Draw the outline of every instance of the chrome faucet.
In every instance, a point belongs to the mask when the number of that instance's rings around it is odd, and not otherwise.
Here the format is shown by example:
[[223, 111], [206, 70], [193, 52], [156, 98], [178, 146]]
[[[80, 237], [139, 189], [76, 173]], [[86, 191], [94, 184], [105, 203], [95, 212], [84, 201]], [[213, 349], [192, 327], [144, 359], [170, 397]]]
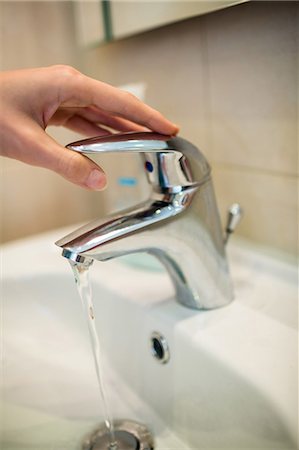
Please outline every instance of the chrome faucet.
[[56, 242], [63, 250], [63, 256], [76, 263], [87, 263], [96, 260], [103, 261], [131, 253], [146, 252], [155, 256], [162, 262], [171, 277], [175, 287], [177, 301], [188, 307], [198, 309], [212, 309], [228, 304], [233, 298], [232, 289], [225, 252], [224, 241], [211, 179], [210, 167], [202, 153], [193, 145], [183, 138], [166, 136], [150, 132], [120, 134], [83, 140], [67, 145], [68, 149], [95, 157], [107, 152], [130, 152], [139, 153], [144, 162], [144, 169], [148, 182], [151, 186], [151, 193], [149, 199], [141, 204], [104, 219], [97, 220], [82, 227]]

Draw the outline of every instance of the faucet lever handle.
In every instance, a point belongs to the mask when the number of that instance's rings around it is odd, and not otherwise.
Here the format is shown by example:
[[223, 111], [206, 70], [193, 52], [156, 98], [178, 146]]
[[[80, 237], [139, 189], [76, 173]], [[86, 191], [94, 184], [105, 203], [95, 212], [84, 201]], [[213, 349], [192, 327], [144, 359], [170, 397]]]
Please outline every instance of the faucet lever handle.
[[66, 147], [75, 151], [88, 154], [109, 153], [127, 152], [140, 153], [151, 152], [155, 153], [161, 151], [174, 153], [175, 149], [168, 148], [167, 141], [172, 138], [170, 136], [152, 132], [129, 132], [125, 133], [119, 133], [103, 136], [98, 136], [74, 142], [67, 145]]
[[[78, 141], [67, 145], [66, 147], [71, 150], [94, 156], [103, 153], [121, 153], [126, 152], [139, 153], [144, 160], [144, 168], [147, 174], [149, 183], [159, 190], [166, 188], [176, 192], [185, 188], [197, 186], [206, 180], [209, 175], [210, 171], [209, 165], [199, 151], [184, 139], [151, 132], [130, 132], [128, 133], [114, 134], [107, 136], [102, 136]], [[195, 158], [196, 161], [200, 161], [200, 165], [190, 161]], [[200, 172], [196, 167], [200, 167]]]

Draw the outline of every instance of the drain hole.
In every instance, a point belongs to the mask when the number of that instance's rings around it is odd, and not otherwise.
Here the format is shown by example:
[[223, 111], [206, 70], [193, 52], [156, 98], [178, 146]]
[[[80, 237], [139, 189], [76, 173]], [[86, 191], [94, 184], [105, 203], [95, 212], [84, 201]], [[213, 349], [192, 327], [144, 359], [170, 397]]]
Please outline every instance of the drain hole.
[[116, 445], [114, 446], [109, 445], [110, 441], [110, 436], [107, 434], [96, 439], [90, 450], [113, 450], [111, 449], [120, 450], [140, 450], [140, 443], [133, 434], [126, 431], [120, 430], [115, 431]]
[[153, 332], [150, 339], [151, 352], [155, 359], [161, 363], [164, 364], [168, 361], [170, 357], [168, 345], [166, 340], [161, 334], [157, 332]]
[[[114, 446], [117, 450], [154, 450], [154, 443], [152, 435], [145, 425], [129, 420], [114, 420], [114, 426], [116, 442], [116, 447]], [[110, 437], [107, 431], [106, 423], [102, 423], [94, 432], [85, 439], [82, 446], [82, 450], [108, 450], [112, 448], [110, 444]]]

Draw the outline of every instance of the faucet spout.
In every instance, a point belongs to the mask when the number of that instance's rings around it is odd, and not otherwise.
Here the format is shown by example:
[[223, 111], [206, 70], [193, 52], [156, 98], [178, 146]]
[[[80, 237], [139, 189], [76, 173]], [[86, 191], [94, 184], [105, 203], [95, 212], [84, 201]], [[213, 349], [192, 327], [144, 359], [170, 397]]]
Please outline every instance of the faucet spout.
[[[106, 252], [107, 244], [117, 241], [130, 235], [139, 232], [143, 229], [164, 221], [180, 213], [183, 207], [178, 201], [149, 200], [145, 202], [138, 207], [125, 210], [120, 213], [109, 218], [109, 220], [105, 219], [97, 220], [83, 226], [56, 242], [56, 244], [64, 249], [64, 255], [70, 259], [77, 255], [76, 261], [79, 261], [78, 256], [101, 260], [111, 259], [112, 255]], [[170, 196], [180, 198], [182, 193]], [[119, 257], [121, 253], [117, 250]]]
[[[185, 306], [196, 309], [213, 309], [229, 303], [232, 299], [232, 290], [225, 253], [221, 227], [208, 164], [205, 159], [195, 147], [180, 138], [159, 138], [156, 151], [152, 133], [148, 133], [148, 139], [144, 146], [145, 170], [150, 167], [148, 179], [153, 188], [150, 198], [145, 202], [133, 208], [128, 209], [108, 218], [97, 220], [80, 228], [55, 243], [63, 249], [63, 256], [75, 262], [98, 260], [103, 261], [131, 253], [146, 252], [158, 258], [166, 268], [174, 284], [177, 300]], [[127, 148], [142, 149], [144, 132], [142, 139], [139, 134], [133, 136], [135, 142], [128, 143], [132, 135], [120, 139], [120, 146], [124, 141]], [[92, 146], [97, 145], [98, 150], [105, 142], [100, 138], [90, 140]], [[82, 141], [69, 146], [73, 148], [79, 146], [86, 149], [89, 141]], [[113, 137], [113, 149], [118, 148]]]

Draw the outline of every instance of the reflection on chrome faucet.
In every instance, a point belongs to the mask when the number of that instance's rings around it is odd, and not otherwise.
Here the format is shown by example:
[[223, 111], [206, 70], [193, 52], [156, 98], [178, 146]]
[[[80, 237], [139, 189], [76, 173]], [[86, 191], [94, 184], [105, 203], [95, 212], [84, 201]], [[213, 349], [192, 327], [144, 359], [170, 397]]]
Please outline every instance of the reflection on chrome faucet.
[[118, 134], [106, 137], [93, 138], [76, 142], [67, 146], [71, 150], [78, 151], [97, 159], [104, 152], [137, 152], [144, 161], [144, 169], [148, 182], [152, 187], [150, 198], [140, 205], [123, 211], [106, 219], [97, 220], [82, 227], [56, 242], [63, 250], [63, 256], [75, 262], [82, 262], [95, 259], [101, 261], [136, 252], [147, 252], [157, 257], [164, 264], [175, 285], [177, 301], [188, 307], [198, 309], [212, 309], [228, 304], [232, 299], [232, 290], [226, 258], [222, 232], [210, 174], [210, 167], [202, 153], [188, 141], [179, 137], [165, 136], [150, 132]]

